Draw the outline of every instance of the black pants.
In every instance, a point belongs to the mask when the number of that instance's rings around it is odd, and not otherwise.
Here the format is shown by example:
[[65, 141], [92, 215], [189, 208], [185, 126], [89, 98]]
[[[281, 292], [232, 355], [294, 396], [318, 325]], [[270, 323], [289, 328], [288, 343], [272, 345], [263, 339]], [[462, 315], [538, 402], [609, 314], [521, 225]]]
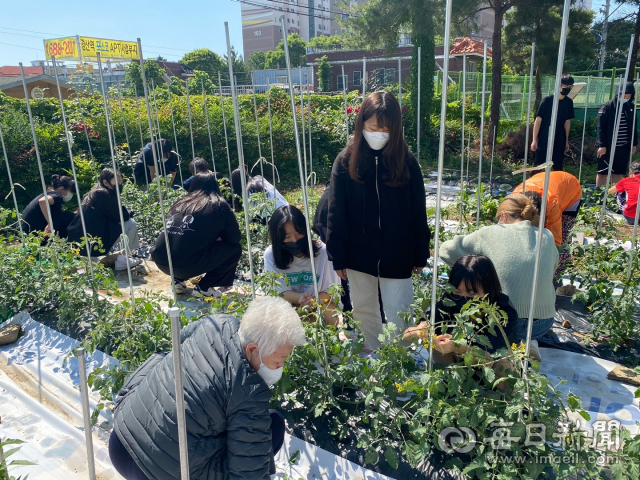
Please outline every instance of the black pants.
[[[563, 171], [563, 166], [565, 153], [565, 149], [566, 141], [562, 140], [559, 146], [557, 137], [554, 143], [554, 149], [552, 153], [553, 171]], [[548, 144], [539, 141], [538, 147], [536, 151], [535, 166], [537, 166], [546, 163], [547, 157], [547, 150]]]
[[[631, 144], [627, 144], [625, 145], [621, 145], [616, 147], [612, 170], [612, 174], [617, 175], [624, 175], [628, 173], [628, 169], [631, 150]], [[608, 175], [610, 159], [610, 153], [608, 147], [608, 153], [600, 158], [598, 159], [597, 174], [602, 175]]]
[[[126, 449], [122, 444], [115, 431], [110, 434], [109, 445], [109, 454], [111, 462], [120, 475], [127, 480], [148, 480], [148, 478], [136, 463]], [[273, 455], [276, 455], [283, 446], [285, 435], [285, 420], [281, 413], [276, 410], [269, 409], [269, 413], [271, 418], [272, 446]]]
[[[236, 268], [242, 253], [242, 249], [240, 244], [232, 244], [224, 242], [216, 242], [217, 244], [210, 254], [196, 262], [193, 267], [182, 267], [179, 261], [174, 261], [174, 276], [177, 281], [184, 281], [204, 273], [205, 275], [201, 280], [199, 285], [202, 290], [206, 290], [212, 287], [223, 287], [232, 286], [234, 280]], [[168, 265], [163, 265], [156, 262], [159, 269], [164, 273], [170, 275]]]

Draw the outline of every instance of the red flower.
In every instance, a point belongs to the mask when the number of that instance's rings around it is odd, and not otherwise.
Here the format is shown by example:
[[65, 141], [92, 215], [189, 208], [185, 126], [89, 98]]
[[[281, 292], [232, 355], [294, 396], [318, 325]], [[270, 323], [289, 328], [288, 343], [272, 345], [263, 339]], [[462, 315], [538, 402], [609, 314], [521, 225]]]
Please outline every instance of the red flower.
[[452, 139], [455, 135], [454, 133], [451, 133], [451, 134]]
[[360, 107], [356, 107], [355, 112], [355, 113], [359, 113], [360, 109]]
[[402, 108], [402, 112], [405, 112], [406, 110], [406, 106], [403, 106]]
[[347, 114], [351, 114], [353, 110], [354, 109], [350, 106], [348, 106], [346, 110]]

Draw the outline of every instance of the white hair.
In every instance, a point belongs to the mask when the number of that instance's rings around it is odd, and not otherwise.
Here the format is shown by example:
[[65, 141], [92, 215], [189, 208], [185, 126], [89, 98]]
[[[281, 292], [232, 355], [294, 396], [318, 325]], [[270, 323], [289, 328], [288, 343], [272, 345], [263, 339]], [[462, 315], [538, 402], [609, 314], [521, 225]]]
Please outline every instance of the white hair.
[[305, 331], [299, 316], [293, 307], [284, 298], [269, 296], [260, 296], [250, 302], [247, 310], [242, 317], [238, 333], [242, 346], [246, 347], [250, 342], [258, 345], [263, 359], [272, 354], [279, 348], [285, 345], [294, 347], [304, 345], [306, 341]]

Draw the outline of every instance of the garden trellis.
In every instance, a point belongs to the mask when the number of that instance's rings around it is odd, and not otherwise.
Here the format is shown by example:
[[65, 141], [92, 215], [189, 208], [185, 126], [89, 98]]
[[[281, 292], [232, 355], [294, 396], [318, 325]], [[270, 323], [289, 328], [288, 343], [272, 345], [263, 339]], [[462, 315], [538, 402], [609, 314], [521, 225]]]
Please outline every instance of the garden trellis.
[[[291, 119], [294, 132], [291, 143], [295, 143], [295, 150], [304, 212], [308, 220], [311, 220], [310, 194], [314, 196], [313, 189], [315, 182], [315, 175], [314, 166], [318, 169], [322, 168], [321, 162], [313, 159], [312, 136], [316, 131], [317, 125], [322, 119], [318, 109], [312, 119], [312, 98], [309, 89], [305, 92], [300, 88], [300, 120], [298, 120], [296, 95], [292, 75], [287, 41], [285, 37], [284, 45], [287, 67], [288, 96], [291, 104]], [[159, 104], [163, 99], [163, 90], [161, 86], [152, 84], [151, 88], [147, 88], [147, 79], [143, 61], [141, 61], [142, 79], [144, 87], [145, 105], [154, 164], [156, 172], [155, 181], [162, 220], [162, 230], [160, 234], [165, 236], [167, 249], [169, 244], [167, 236], [166, 223], [166, 213], [168, 208], [165, 195], [169, 193], [164, 187], [160, 178], [162, 170], [159, 163], [159, 158], [166, 152], [156, 152], [154, 141], [161, 138], [161, 120]], [[126, 118], [123, 102], [127, 97], [125, 88], [122, 96], [120, 85], [116, 86], [117, 97], [113, 96], [109, 98], [105, 85], [104, 79], [101, 79], [103, 110], [112, 162], [113, 168], [118, 172], [126, 166], [126, 162], [121, 162], [124, 157], [117, 154], [118, 149], [121, 153], [123, 149], [115, 139], [116, 131], [114, 120], [114, 112], [116, 117], [121, 116], [128, 152], [129, 164], [133, 164], [133, 159], [127, 127], [127, 121], [131, 127], [131, 117]], [[437, 191], [436, 195], [433, 267], [431, 271], [431, 295], [430, 299], [432, 319], [431, 324], [431, 332], [433, 335], [435, 308], [438, 290], [438, 266], [439, 248], [442, 240], [441, 235], [443, 211], [443, 180], [446, 140], [446, 123], [442, 120], [439, 126], [440, 132], [438, 148]], [[233, 66], [229, 63], [229, 74], [232, 99], [238, 159], [238, 167], [241, 172], [246, 172], [245, 157], [245, 150], [241, 125], [241, 112]], [[245, 175], [241, 175], [242, 189], [242, 199], [245, 222], [245, 235], [248, 248], [249, 274], [251, 278], [251, 292], [253, 296], [259, 290], [255, 277], [259, 270], [253, 263], [252, 246], [252, 234], [249, 230], [250, 219], [249, 200], [247, 196]], [[169, 312], [171, 323], [172, 333], [171, 337], [174, 354], [174, 369], [176, 373], [176, 392], [181, 392], [183, 387], [182, 382], [180, 358], [179, 334], [180, 330], [180, 309], [174, 307]], [[188, 478], [188, 472], [186, 468], [186, 444], [184, 406], [184, 397], [178, 394], [176, 398], [180, 439], [181, 472], [182, 478]], [[465, 186], [464, 157], [465, 134], [469, 134], [468, 148], [470, 157], [471, 143], [471, 125], [465, 132], [465, 111], [470, 106], [462, 103], [462, 118], [461, 141], [456, 143], [461, 147], [460, 164], [460, 199], [467, 190], [469, 174], [469, 167], [467, 162], [467, 185]], [[481, 99], [483, 107], [481, 111], [481, 121], [479, 163], [479, 168], [477, 190], [477, 206], [476, 223], [480, 225], [481, 214], [482, 190], [486, 185], [482, 183], [482, 153], [483, 147], [485, 91], [483, 86]], [[70, 136], [61, 91], [58, 83], [58, 91], [68, 150], [74, 179], [76, 180], [76, 196], [81, 200], [81, 194], [75, 166], [73, 149]], [[260, 138], [260, 120], [264, 118], [264, 103], [259, 104], [263, 107], [258, 109], [258, 102], [256, 98], [256, 85], [253, 89], [253, 115], [255, 119], [257, 144], [260, 158], [261, 174], [264, 179], [263, 159]], [[193, 156], [195, 157], [196, 145], [192, 123], [192, 100], [194, 108], [195, 118], [199, 116], [197, 112], [200, 104], [196, 94], [189, 98], [189, 87], [187, 82], [186, 87], [186, 105], [188, 110], [189, 132]], [[272, 98], [272, 92], [269, 84], [267, 84], [266, 97], [272, 165], [272, 174], [274, 187], [277, 181], [274, 154], [271, 102]], [[202, 96], [202, 106], [204, 110], [209, 147], [215, 172], [214, 149], [212, 131], [209, 122], [210, 112], [205, 89], [204, 80], [201, 80]], [[225, 141], [229, 174], [232, 170], [231, 157], [229, 147], [225, 111], [225, 105], [222, 89], [220, 72], [218, 72], [219, 101], [224, 129]], [[12, 187], [12, 194], [18, 220], [18, 227], [22, 227], [18, 205], [13, 186], [9, 161], [5, 147], [3, 133], [0, 126], [0, 138], [2, 144], [9, 181]], [[349, 142], [349, 128], [348, 97], [344, 80], [343, 83], [342, 99], [338, 98], [340, 106], [344, 100], [344, 125], [346, 141]], [[29, 101], [27, 96], [27, 106], [39, 168], [39, 172], [45, 195], [46, 191], [42, 166], [38, 153], [35, 125], [29, 109]], [[176, 126], [178, 115], [174, 115], [174, 101], [171, 91], [171, 85], [168, 85], [168, 101], [171, 112], [171, 121], [176, 148], [178, 144], [178, 136]], [[550, 164], [546, 164], [545, 169], [545, 186], [543, 190], [543, 198], [541, 216], [542, 225], [546, 215], [546, 202], [548, 194], [550, 169]], [[440, 119], [446, 118], [447, 112], [447, 100], [456, 95], [449, 89], [443, 87], [440, 112]], [[556, 95], [559, 90], [562, 60], [564, 56], [564, 44], [565, 38], [561, 37], [555, 87]], [[629, 279], [632, 273], [634, 255], [637, 247], [636, 242], [638, 221], [637, 214], [632, 238], [633, 244], [629, 259]], [[532, 305], [535, 301], [538, 270], [539, 269], [541, 237], [539, 235], [536, 256], [536, 269], [533, 282]], [[445, 38], [449, 39], [452, 0], [447, 0], [446, 5]], [[175, 289], [175, 281], [171, 256], [168, 251], [170, 274], [174, 304], [179, 304]], [[491, 165], [489, 180], [489, 195], [492, 189], [494, 148], [496, 140], [496, 129], [493, 133]], [[137, 94], [135, 100], [139, 126], [141, 147], [145, 145]], [[445, 43], [444, 79], [449, 76], [448, 46], [448, 39]], [[128, 268], [130, 295], [134, 309], [137, 301], [134, 297], [133, 282], [131, 275], [131, 269]], [[532, 76], [529, 76], [529, 100], [527, 104], [527, 128], [530, 117]], [[312, 275], [314, 283], [314, 291], [316, 298], [319, 294], [314, 262], [311, 262]], [[564, 7], [563, 28], [562, 34], [566, 37], [566, 24], [569, 13], [567, 0]], [[530, 347], [531, 328], [533, 319], [531, 313], [525, 347], [528, 354]], [[78, 94], [77, 101], [83, 124], [86, 125], [83, 106]], [[125, 248], [125, 254], [128, 263], [128, 250], [126, 236], [123, 229], [121, 241]], [[306, 229], [310, 249], [312, 249], [311, 240], [312, 236], [309, 222], [307, 222]], [[557, 118], [557, 100], [553, 108], [552, 132]], [[466, 98], [466, 76], [463, 72], [462, 98]], [[308, 132], [309, 152], [309, 164], [306, 160], [306, 132]], [[92, 147], [88, 129], [84, 130], [89, 150]], [[298, 121], [302, 121], [302, 138], [303, 146], [300, 145], [300, 133], [298, 129]], [[228, 25], [225, 24], [227, 39], [227, 48], [230, 56], [230, 49]], [[211, 100], [211, 113], [215, 110], [217, 105], [215, 95]], [[87, 251], [89, 252], [89, 243], [83, 220], [82, 219]], [[330, 364], [327, 359], [326, 347], [323, 342], [324, 359], [326, 367]], [[315, 136], [316, 151], [322, 151], [321, 143]], [[585, 98], [590, 99], [590, 83], [587, 82]], [[88, 433], [87, 448], [89, 452], [90, 429], [85, 425], [85, 433]], [[281, 102], [282, 96], [275, 88], [273, 95]], [[249, 144], [254, 136], [245, 134], [244, 140]], [[483, 85], [487, 81], [486, 62], [482, 81]], [[120, 115], [113, 111], [116, 101], [120, 107]], [[248, 96], [243, 99], [246, 104], [244, 108], [244, 113], [247, 117], [247, 107], [248, 103]], [[88, 400], [84, 410], [85, 422], [88, 417]], [[83, 380], [81, 375], [81, 388], [87, 389], [86, 379]], [[432, 358], [430, 354], [428, 370], [432, 372]], [[363, 70], [363, 96], [365, 93], [364, 78], [366, 70], [366, 66]], [[527, 360], [521, 375], [526, 376]], [[535, 43], [532, 50], [532, 67], [535, 49]], [[420, 105], [420, 89], [416, 105]], [[163, 131], [167, 131], [168, 123], [164, 123]], [[344, 138], [342, 132], [342, 125], [339, 125], [341, 138]], [[305, 118], [305, 107], [308, 111], [309, 118]], [[149, 180], [146, 176], [147, 190], [149, 189]], [[553, 147], [552, 139], [549, 146], [549, 152]], [[139, 42], [140, 54], [142, 58], [141, 42]], [[342, 111], [338, 117], [342, 124]], [[118, 202], [121, 207], [121, 199], [118, 193]], [[84, 400], [86, 389], [82, 391], [84, 405]], [[429, 344], [429, 350], [431, 354], [433, 346]], [[80, 370], [86, 373], [84, 364]], [[460, 215], [460, 226], [464, 220]], [[92, 159], [94, 153], [90, 150], [90, 155]], [[206, 143], [199, 139], [198, 144]], [[601, 223], [604, 215], [604, 211], [600, 218]], [[93, 269], [91, 260], [88, 265]], [[525, 167], [528, 159], [525, 155]], [[640, 214], [640, 202], [637, 209]], [[24, 236], [21, 230], [21, 234], [24, 244]], [[526, 144], [528, 144], [528, 127]], [[91, 274], [93, 280], [94, 274], [92, 269]], [[585, 120], [586, 118], [586, 103], [585, 105]], [[233, 194], [231, 201], [235, 202]], [[81, 349], [76, 354], [81, 355]], [[47, 214], [51, 220], [51, 213]], [[310, 193], [309, 182], [312, 188]], [[366, 59], [362, 62], [366, 65]], [[306, 92], [307, 98], [303, 98]], [[305, 121], [307, 125], [305, 132]], [[263, 112], [262, 117], [259, 112]], [[197, 126], [197, 121], [193, 123]]]

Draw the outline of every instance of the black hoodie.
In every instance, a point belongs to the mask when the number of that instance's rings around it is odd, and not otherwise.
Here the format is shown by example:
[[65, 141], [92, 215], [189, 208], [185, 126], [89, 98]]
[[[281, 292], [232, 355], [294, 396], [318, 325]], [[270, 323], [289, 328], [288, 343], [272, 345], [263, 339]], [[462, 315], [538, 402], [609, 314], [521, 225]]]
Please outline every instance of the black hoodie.
[[[595, 144], [598, 148], [603, 147], [608, 150], [604, 158], [608, 158], [612, 149], [615, 124], [616, 120], [617, 97], [601, 105], [597, 119], [597, 138]], [[633, 139], [629, 142], [634, 146], [638, 144], [637, 131], [637, 121], [634, 129], [632, 131], [633, 117], [633, 103], [630, 101], [623, 104], [623, 108], [622, 115], [625, 116], [627, 128], [627, 139]]]
[[375, 276], [386, 278], [404, 279], [410, 277], [413, 267], [425, 267], [429, 256], [430, 232], [427, 221], [424, 183], [418, 162], [411, 153], [407, 151], [406, 164], [410, 174], [410, 181], [402, 187], [391, 187], [383, 180], [389, 173], [383, 162], [381, 152], [366, 148], [368, 166], [360, 184], [350, 178], [345, 160], [345, 149], [337, 156], [332, 169], [328, 216], [327, 249], [335, 270], [350, 269]]

